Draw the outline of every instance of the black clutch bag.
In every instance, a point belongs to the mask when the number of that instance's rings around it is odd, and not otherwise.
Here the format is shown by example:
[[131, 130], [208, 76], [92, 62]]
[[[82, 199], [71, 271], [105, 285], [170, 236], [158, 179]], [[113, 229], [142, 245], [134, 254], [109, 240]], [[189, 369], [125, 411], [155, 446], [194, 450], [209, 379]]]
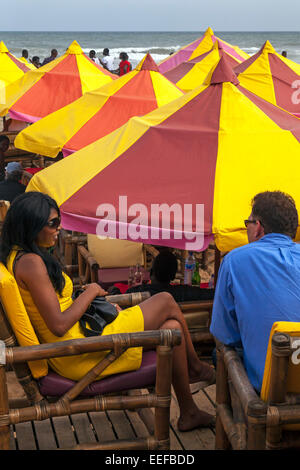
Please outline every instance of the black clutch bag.
[[[82, 316], [79, 321], [81, 328], [83, 332], [86, 337], [93, 336], [101, 335], [103, 330], [106, 325], [112, 322], [117, 318], [118, 314], [117, 308], [104, 298], [106, 297], [98, 296], [91, 302], [86, 312]], [[80, 290], [76, 292], [75, 297], [84, 291]]]

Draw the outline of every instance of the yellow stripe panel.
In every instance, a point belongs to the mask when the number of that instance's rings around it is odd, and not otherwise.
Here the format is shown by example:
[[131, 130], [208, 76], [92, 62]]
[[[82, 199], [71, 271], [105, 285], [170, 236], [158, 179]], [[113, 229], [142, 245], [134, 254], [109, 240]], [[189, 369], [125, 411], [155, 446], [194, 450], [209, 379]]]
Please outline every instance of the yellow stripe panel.
[[82, 92], [83, 94], [94, 89], [96, 89], [112, 81], [112, 78], [104, 73], [100, 70], [92, 63], [88, 60], [84, 54], [79, 54], [81, 55], [76, 55], [76, 59], [80, 77], [82, 85]]
[[18, 134], [15, 140], [15, 145], [17, 148], [50, 157], [55, 158], [65, 145], [91, 117], [93, 117], [106, 102], [110, 96], [117, 92], [123, 85], [136, 75], [136, 72], [132, 72], [123, 76], [116, 80], [110, 82], [96, 90], [88, 92], [77, 100], [31, 125]]
[[[224, 83], [221, 106], [218, 153], [215, 178], [213, 224], [213, 231], [218, 248], [222, 251], [227, 251], [247, 243], [247, 237], [243, 222], [251, 213], [251, 200], [257, 193], [268, 190], [279, 190], [289, 193], [295, 200], [298, 207], [300, 207], [300, 187], [299, 183], [300, 165], [299, 155], [300, 151], [300, 144], [290, 132], [282, 130], [257, 107], [238, 91], [236, 87], [229, 83]], [[291, 167], [295, 177], [291, 177]]]
[[213, 72], [212, 67], [215, 67], [219, 63], [220, 57], [218, 50], [214, 48], [205, 58], [198, 63], [194, 65], [194, 66], [183, 78], [179, 80], [176, 84], [179, 88], [186, 92], [189, 91], [202, 84], [210, 71]]
[[150, 71], [150, 76], [152, 81], [153, 87], [157, 102], [158, 107], [162, 106], [179, 97], [183, 95], [182, 91], [172, 85], [168, 79], [158, 72], [154, 71]]
[[202, 40], [195, 50], [194, 50], [189, 59], [190, 60], [199, 56], [210, 50], [214, 45], [213, 40], [212, 42], [211, 36], [213, 33], [212, 31], [207, 30], [204, 35], [203, 39]]
[[197, 92], [192, 92], [179, 98], [160, 108], [156, 109], [144, 117], [133, 117], [126, 124], [99, 140], [71, 155], [39, 172], [33, 176], [27, 187], [27, 191], [33, 190], [44, 192], [48, 194], [56, 200], [59, 206], [62, 204], [74, 194], [84, 185], [108, 165], [120, 156], [131, 146], [152, 126], [156, 126], [172, 114], [195, 96], [199, 91]]
[[4, 81], [5, 85], [7, 85], [13, 82], [18, 79], [24, 75], [24, 73], [9, 57], [6, 53], [2, 53], [1, 55], [0, 53], [0, 80]]
[[239, 83], [248, 90], [252, 92], [273, 104], [276, 104], [276, 100], [273, 82], [267, 52], [263, 52], [245, 71], [238, 75]]

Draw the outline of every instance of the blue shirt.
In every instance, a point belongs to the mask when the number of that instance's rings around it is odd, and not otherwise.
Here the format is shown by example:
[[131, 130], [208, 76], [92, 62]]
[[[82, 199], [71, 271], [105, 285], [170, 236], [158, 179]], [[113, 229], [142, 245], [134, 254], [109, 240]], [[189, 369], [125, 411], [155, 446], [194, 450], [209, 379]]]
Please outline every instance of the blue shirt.
[[266, 235], [259, 240], [234, 250], [225, 256], [220, 268], [215, 294], [210, 332], [219, 340], [225, 344], [242, 342], [244, 363], [250, 381], [256, 390], [260, 391], [262, 384], [266, 354], [271, 329], [274, 322], [279, 321], [300, 322], [300, 245], [293, 242], [290, 237], [276, 233]]

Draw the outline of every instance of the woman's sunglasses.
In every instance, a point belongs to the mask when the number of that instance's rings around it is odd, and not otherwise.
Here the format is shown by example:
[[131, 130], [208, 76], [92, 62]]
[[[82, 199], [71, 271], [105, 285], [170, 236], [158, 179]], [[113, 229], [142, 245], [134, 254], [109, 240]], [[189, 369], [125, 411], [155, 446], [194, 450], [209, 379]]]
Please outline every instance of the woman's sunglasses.
[[61, 221], [60, 217], [55, 217], [57, 218], [54, 218], [48, 221], [46, 225], [50, 228], [54, 228], [56, 229], [60, 226], [61, 222]]

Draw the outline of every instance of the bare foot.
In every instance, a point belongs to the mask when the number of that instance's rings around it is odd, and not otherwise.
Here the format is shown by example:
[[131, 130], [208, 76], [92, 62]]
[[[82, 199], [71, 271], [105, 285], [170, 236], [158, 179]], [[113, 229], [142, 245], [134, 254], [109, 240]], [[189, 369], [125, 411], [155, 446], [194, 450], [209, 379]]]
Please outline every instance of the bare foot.
[[215, 417], [212, 415], [198, 409], [194, 413], [188, 414], [187, 413], [179, 418], [177, 424], [178, 430], [182, 432], [189, 431], [199, 427], [206, 427], [210, 426], [215, 425]]

